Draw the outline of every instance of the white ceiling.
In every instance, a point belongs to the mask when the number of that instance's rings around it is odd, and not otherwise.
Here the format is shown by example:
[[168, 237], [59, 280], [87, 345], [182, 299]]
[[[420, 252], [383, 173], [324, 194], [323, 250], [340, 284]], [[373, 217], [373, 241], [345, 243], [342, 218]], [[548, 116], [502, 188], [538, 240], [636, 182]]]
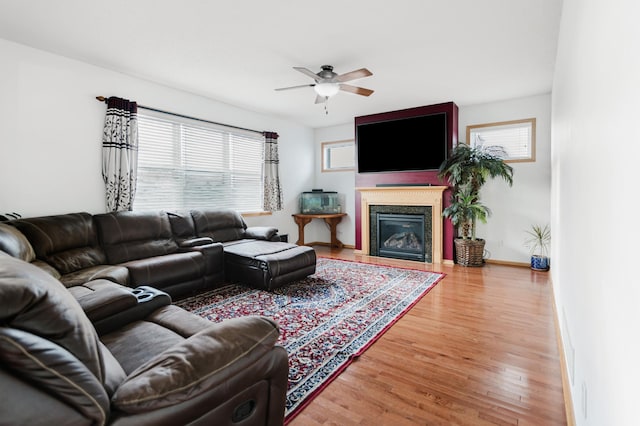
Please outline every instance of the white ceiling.
[[[356, 116], [451, 101], [461, 106], [544, 93], [551, 91], [562, 0], [353, 0], [313, 2], [302, 0], [110, 0], [102, 2], [82, 0], [0, 0], [0, 37], [9, 40], [194, 93], [251, 110], [283, 117], [313, 127], [322, 127], [350, 122]], [[292, 69], [296, 65], [318, 72], [323, 64], [333, 65], [339, 75], [366, 66], [374, 75], [350, 83], [376, 91], [369, 97], [342, 92], [329, 100], [327, 115], [322, 104], [314, 105], [315, 95], [311, 87], [277, 92], [275, 88], [311, 83], [312, 79]], [[126, 97], [127, 93], [107, 94]]]

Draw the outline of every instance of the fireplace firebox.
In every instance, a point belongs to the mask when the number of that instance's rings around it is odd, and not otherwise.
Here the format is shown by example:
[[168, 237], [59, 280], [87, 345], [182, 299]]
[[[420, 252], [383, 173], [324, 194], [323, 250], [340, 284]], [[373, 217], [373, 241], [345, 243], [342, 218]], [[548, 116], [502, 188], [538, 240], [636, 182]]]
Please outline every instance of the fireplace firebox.
[[425, 261], [425, 216], [422, 214], [412, 214], [376, 213], [377, 256], [410, 260]]

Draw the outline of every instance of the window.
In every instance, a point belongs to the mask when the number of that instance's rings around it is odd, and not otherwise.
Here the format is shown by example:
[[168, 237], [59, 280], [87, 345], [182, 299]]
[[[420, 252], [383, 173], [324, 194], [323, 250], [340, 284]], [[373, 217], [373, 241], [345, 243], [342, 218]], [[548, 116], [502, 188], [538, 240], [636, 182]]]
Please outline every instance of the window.
[[467, 126], [467, 140], [471, 147], [480, 146], [501, 146], [505, 151], [507, 156], [504, 158], [505, 162], [522, 162], [535, 161], [535, 144], [536, 122], [535, 118]]
[[263, 170], [264, 138], [260, 134], [153, 112], [138, 115], [139, 146], [137, 187], [133, 210], [160, 209], [186, 209], [206, 207], [224, 207], [246, 212], [262, 211], [263, 197]]
[[344, 141], [326, 142], [322, 142], [322, 172], [335, 171], [343, 171], [354, 170], [355, 164], [355, 149], [354, 140], [342, 140]]

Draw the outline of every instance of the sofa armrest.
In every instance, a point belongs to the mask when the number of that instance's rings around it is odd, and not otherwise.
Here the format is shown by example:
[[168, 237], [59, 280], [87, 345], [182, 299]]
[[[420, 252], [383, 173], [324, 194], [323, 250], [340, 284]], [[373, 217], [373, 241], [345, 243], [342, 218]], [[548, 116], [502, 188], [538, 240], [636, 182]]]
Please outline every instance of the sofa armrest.
[[[51, 341], [26, 331], [0, 326], [0, 359], [1, 371], [7, 370], [15, 377], [29, 383], [34, 390], [33, 394], [22, 395], [25, 400], [41, 391], [49, 394], [86, 418], [86, 422], [94, 424], [106, 424], [110, 410], [109, 398], [105, 389], [98, 378], [79, 360], [71, 352]], [[3, 406], [7, 401], [3, 392], [3, 400], [0, 404], [3, 420], [13, 419], [17, 424], [19, 416], [25, 416], [29, 413], [20, 413], [15, 406]], [[0, 389], [9, 392], [3, 384]], [[35, 411], [35, 407], [30, 404], [29, 409]], [[14, 392], [18, 389], [14, 387], [10, 392]], [[56, 417], [48, 417], [53, 422]], [[49, 413], [42, 413], [43, 417]]]
[[128, 293], [133, 297], [134, 301], [133, 305], [123, 306], [119, 311], [113, 312], [109, 315], [97, 320], [92, 321], [95, 328], [99, 336], [106, 334], [121, 328], [135, 321], [144, 319], [159, 308], [166, 306], [171, 305], [172, 301], [170, 295], [155, 288], [148, 286], [140, 286], [133, 289], [127, 289]]
[[84, 415], [73, 406], [57, 398], [55, 394], [39, 386], [35, 386], [26, 378], [21, 378], [4, 369], [0, 369], [0, 393], [2, 397], [0, 401], [1, 424], [10, 425], [39, 425], [46, 424], [50, 425], [93, 424], [98, 424], [99, 420]]
[[262, 358], [272, 351], [279, 336], [279, 327], [274, 321], [264, 317], [248, 316], [228, 320], [214, 324], [158, 355], [131, 373], [114, 394], [112, 402], [117, 409], [128, 414], [142, 413], [174, 405], [179, 404], [218, 387], [227, 389], [237, 376], [241, 376]]
[[205, 259], [205, 275], [211, 275], [223, 271], [224, 267], [224, 256], [223, 251], [224, 247], [222, 243], [216, 242], [207, 237], [203, 237], [202, 240], [208, 240], [209, 243], [201, 245], [197, 245], [186, 247], [180, 247], [178, 251], [181, 252], [192, 252], [196, 251], [201, 253]]
[[248, 227], [245, 231], [245, 238], [250, 238], [264, 240], [272, 240], [274, 236], [276, 236], [278, 229], [274, 227], [260, 226], [256, 226], [252, 227]]
[[137, 298], [130, 289], [107, 280], [100, 279], [86, 283], [81, 286], [70, 287], [69, 290], [74, 296], [91, 322], [94, 323], [114, 315], [139, 304]]
[[32, 264], [38, 267], [46, 272], [50, 275], [59, 280], [62, 276], [59, 271], [52, 266], [45, 262], [40, 260], [36, 260], [32, 262]]
[[210, 244], [214, 242], [212, 238], [206, 237], [200, 237], [198, 238], [192, 238], [181, 240], [178, 241], [178, 247], [182, 249], [185, 248], [189, 248], [206, 245]]
[[208, 240], [208, 242], [203, 244], [194, 245], [186, 246], [181, 246], [177, 252], [185, 252], [198, 251], [202, 253], [203, 255], [208, 257], [213, 256], [222, 256], [224, 245], [219, 242], [215, 242], [207, 237], [203, 237], [202, 240]]

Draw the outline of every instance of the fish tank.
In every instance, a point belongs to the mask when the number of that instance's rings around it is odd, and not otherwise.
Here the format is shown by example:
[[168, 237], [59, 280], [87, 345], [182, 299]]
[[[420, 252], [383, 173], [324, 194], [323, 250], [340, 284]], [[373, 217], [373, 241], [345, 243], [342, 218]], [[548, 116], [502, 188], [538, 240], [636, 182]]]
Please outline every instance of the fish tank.
[[312, 190], [314, 191], [303, 192], [300, 196], [300, 212], [303, 214], [328, 214], [341, 213], [341, 206], [339, 200], [338, 193], [334, 191]]

